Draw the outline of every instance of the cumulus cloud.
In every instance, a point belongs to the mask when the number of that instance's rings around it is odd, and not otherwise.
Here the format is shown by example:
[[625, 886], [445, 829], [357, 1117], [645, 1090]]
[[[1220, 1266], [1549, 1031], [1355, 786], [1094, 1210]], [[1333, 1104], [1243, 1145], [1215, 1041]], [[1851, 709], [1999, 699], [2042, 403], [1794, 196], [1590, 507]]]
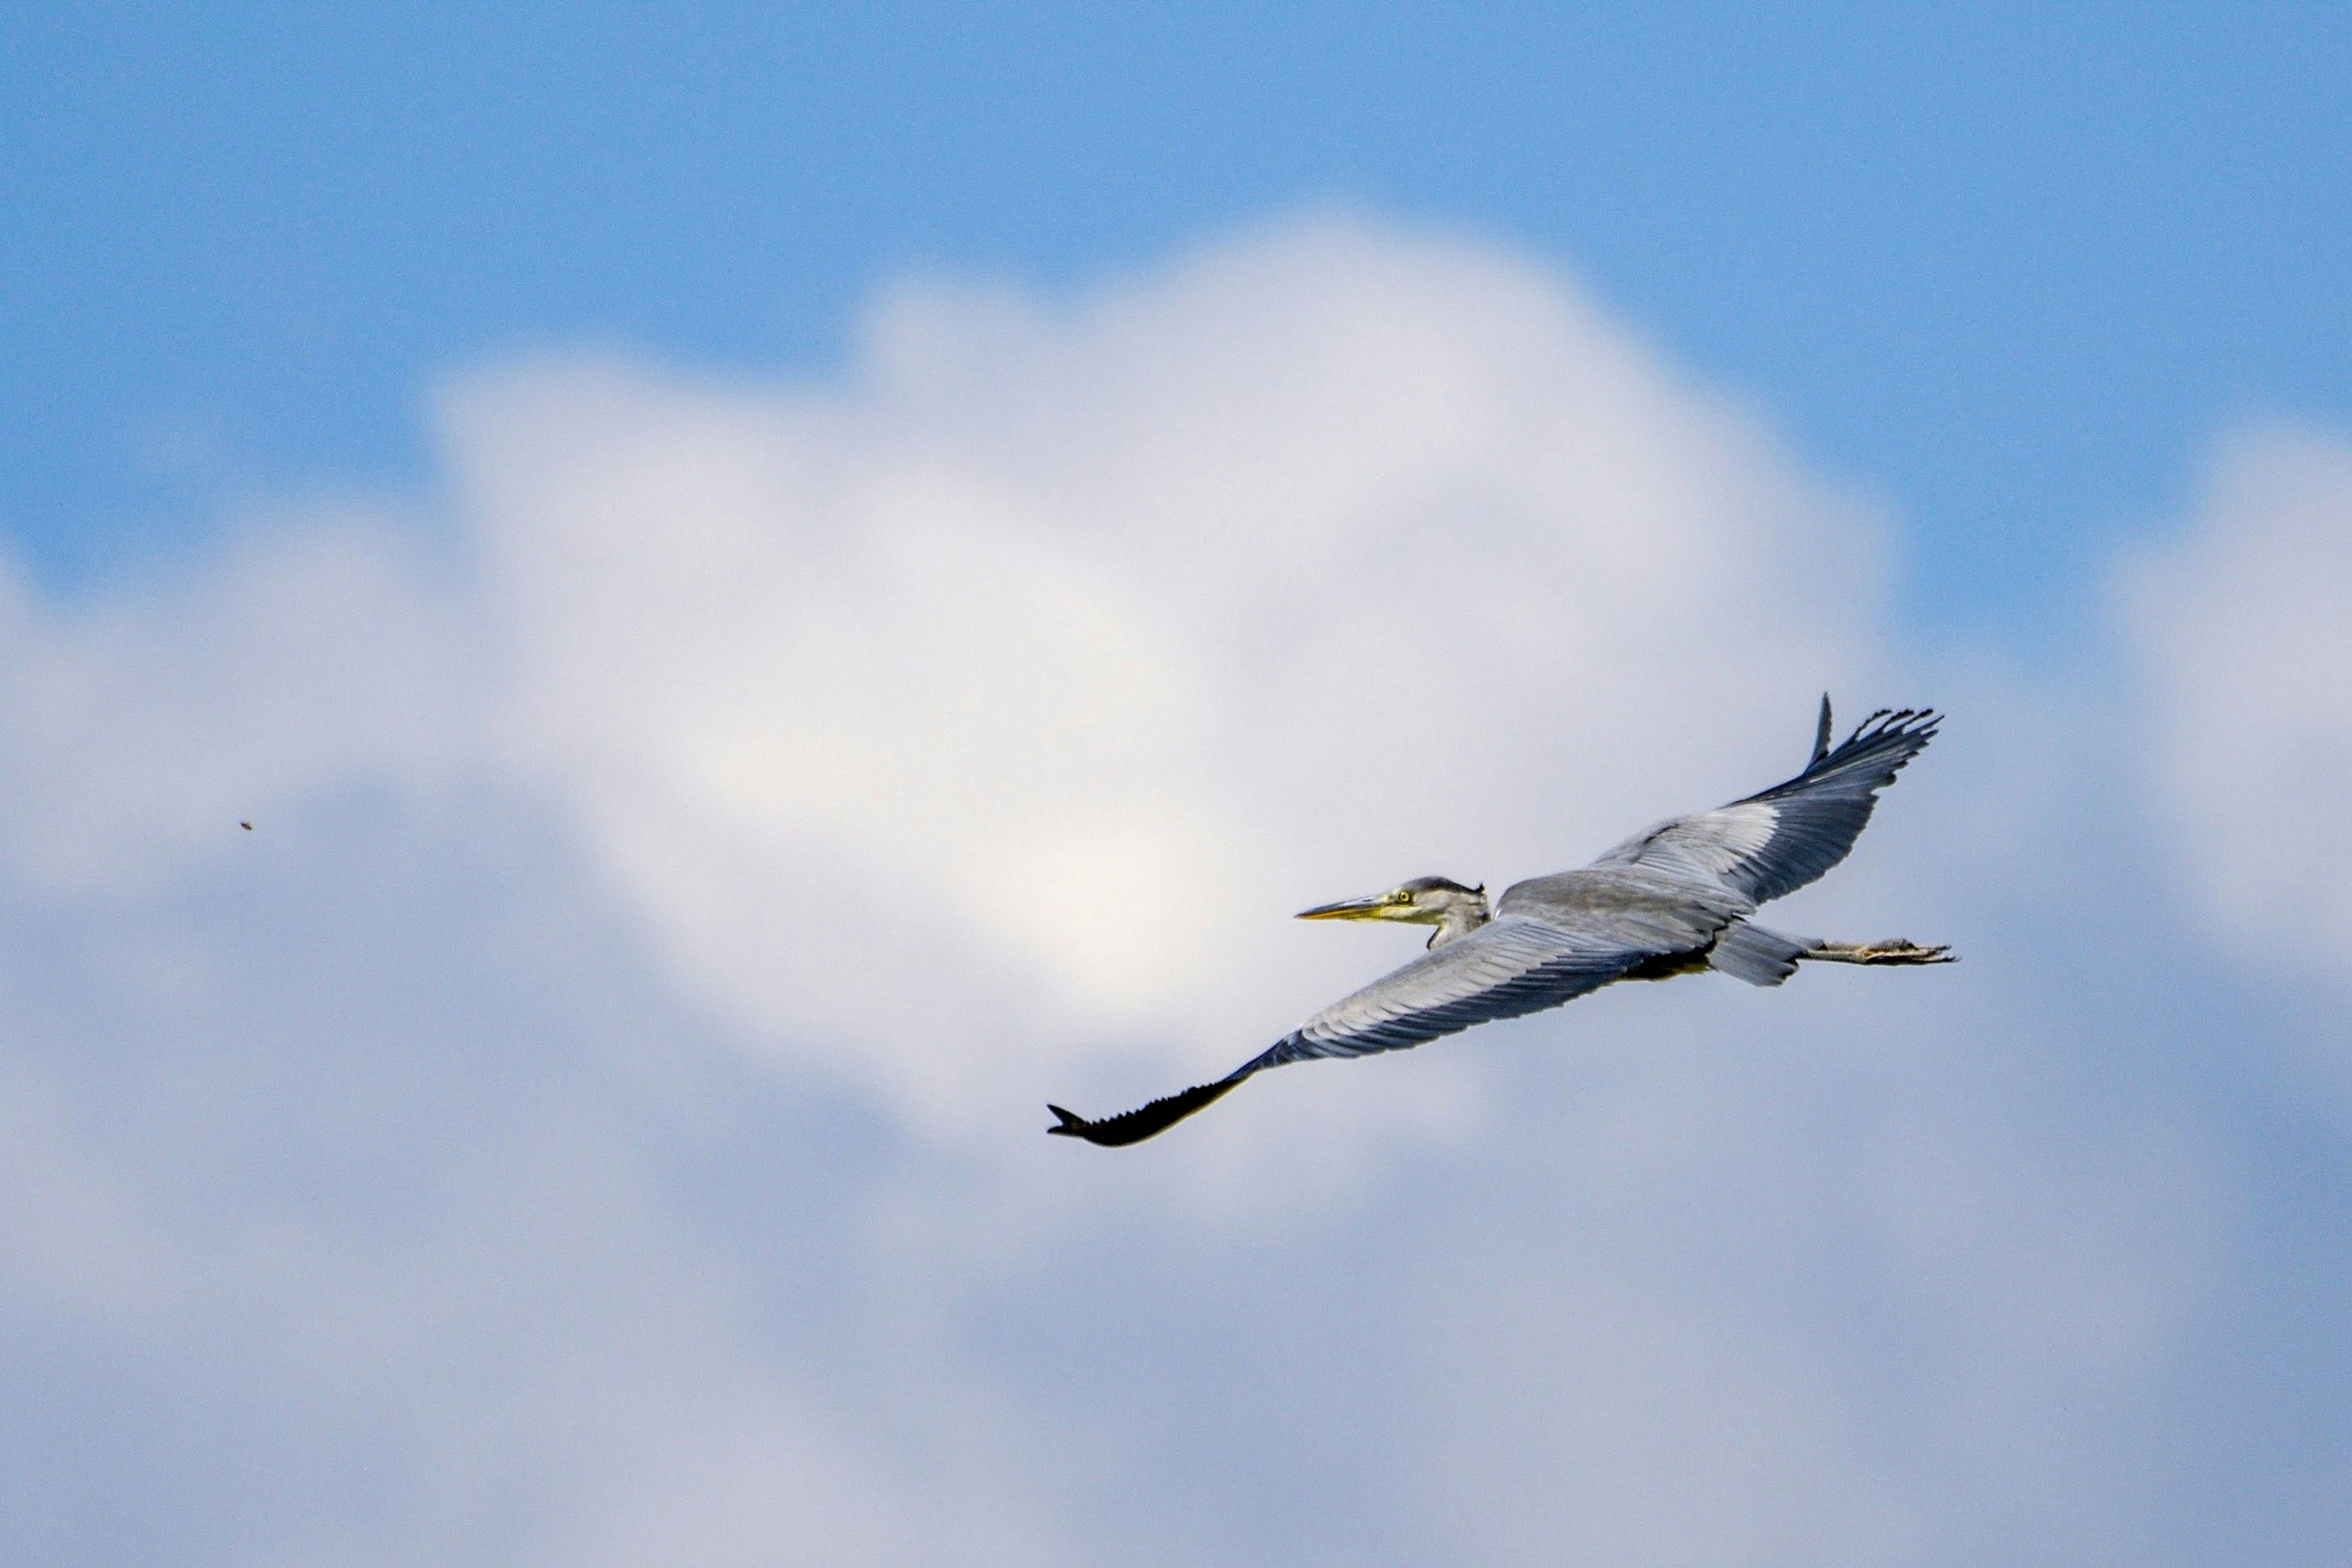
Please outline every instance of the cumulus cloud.
[[1281, 911], [1431, 870], [1499, 877], [1568, 863], [1670, 803], [1749, 781], [1699, 770], [1728, 756], [1771, 767], [1803, 742], [1806, 694], [1866, 661], [1881, 583], [1874, 524], [1794, 473], [1739, 412], [1685, 389], [1559, 280], [1489, 251], [1318, 224], [1053, 310], [939, 290], [900, 293], [879, 309], [849, 385], [835, 395], [685, 385], [627, 368], [554, 365], [475, 379], [443, 411], [493, 625], [509, 642], [498, 759], [573, 811], [609, 876], [688, 983], [773, 1049], [824, 1053], [929, 1127], [985, 1138], [1117, 1036], [1145, 1037], [1154, 1071], [1202, 1071], [1275, 1037], [1361, 958], [1283, 925]]
[[1195, 1072], [1255, 1051], [1361, 968], [1362, 951], [1286, 926], [1281, 911], [1436, 869], [1478, 880], [1570, 864], [1657, 812], [1751, 786], [1803, 743], [1807, 694], [1868, 667], [1883, 584], [1877, 525], [1795, 471], [1740, 410], [1686, 388], [1559, 279], [1494, 251], [1320, 223], [1194, 258], [1177, 269], [1053, 310], [940, 289], [900, 292], [880, 307], [845, 387], [719, 388], [619, 364], [551, 363], [477, 375], [442, 400], [466, 581], [440, 583], [387, 530], [274, 532], [177, 595], [26, 627], [14, 708], [40, 727], [13, 843], [28, 872], [80, 888], [184, 859], [218, 823], [351, 777], [414, 784], [465, 770], [556, 802], [686, 985], [764, 1050], [825, 1058], [934, 1132], [982, 1139], [1106, 1054]]
[[[1411, 946], [1286, 921], [1287, 910], [1431, 871], [1498, 881], [1578, 862], [1648, 819], [1766, 784], [1802, 759], [1815, 692], [1989, 708], [1999, 685], [1888, 649], [1885, 524], [1789, 459], [1752, 413], [1689, 384], [1556, 273], [1490, 247], [1321, 220], [1265, 233], [1067, 300], [924, 287], [882, 300], [847, 370], [817, 384], [729, 384], [622, 362], [560, 359], [478, 370], [437, 400], [447, 473], [434, 531], [344, 511], [272, 520], [199, 573], [72, 605], [0, 600], [5, 827], [5, 1289], [29, 1399], [93, 1412], [35, 1482], [0, 1498], [27, 1540], [84, 1549], [73, 1500], [141, 1523], [90, 1558], [137, 1561], [166, 1540], [227, 1560], [730, 1561], [1989, 1561], [2080, 1542], [2140, 1507], [2153, 1459], [2131, 1416], [2216, 1291], [2231, 1194], [2193, 1110], [2114, 1076], [2109, 995], [2037, 959], [2056, 916], [2000, 902], [2022, 865], [2100, 886], [2099, 845], [2049, 830], [2058, 721], [2012, 700], [1999, 753], [1956, 725], [1797, 925], [1969, 943], [1958, 972], [1621, 989], [1447, 1050], [1271, 1075], [1177, 1136], [1118, 1157], [1040, 1136], [1045, 1096], [1112, 1107], [1223, 1068]], [[127, 1460], [108, 1430], [165, 1431]]]
[[2342, 805], [2352, 785], [2352, 444], [2315, 431], [2275, 428], [2242, 435], [2221, 450], [2197, 513], [2180, 537], [2136, 563], [2126, 590], [2128, 622], [2147, 675], [2158, 784], [2181, 837], [2186, 867], [2217, 928], [2241, 953], [2272, 965], [2352, 965], [2352, 889], [2341, 870], [2352, 858], [2352, 827]]

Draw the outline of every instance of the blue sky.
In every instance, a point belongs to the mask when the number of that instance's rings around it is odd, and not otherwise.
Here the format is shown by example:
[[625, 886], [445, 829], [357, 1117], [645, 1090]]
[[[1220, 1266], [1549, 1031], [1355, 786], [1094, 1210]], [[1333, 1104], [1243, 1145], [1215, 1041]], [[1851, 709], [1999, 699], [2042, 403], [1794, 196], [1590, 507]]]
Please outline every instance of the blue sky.
[[2027, 641], [2058, 635], [2105, 542], [2181, 509], [2201, 439], [2222, 421], [2282, 411], [2339, 421], [2352, 411], [2352, 25], [2327, 7], [1647, 7], [1638, 17], [1562, 21], [1556, 7], [1099, 8], [405, 7], [367, 22], [333, 8], [165, 6], [18, 11], [0, 68], [0, 198], [6, 204], [0, 523], [45, 581], [64, 587], [123, 570], [218, 521], [226, 496], [428, 481], [419, 393], [453, 367], [530, 345], [601, 342], [691, 364], [792, 374], [832, 366], [877, 284], [927, 271], [1060, 289], [1308, 204], [1336, 204], [1493, 237], [1569, 265], [1698, 374], [1758, 402], [1811, 460], [1881, 497], [1906, 519], [1904, 596], [1930, 625], [1991, 625]]
[[[142, 6], [0, 20], [0, 1557], [14, 1563], [2330, 1563], [2352, 1552], [2352, 22], [2324, 12], [1687, 8], [1563, 22], [1553, 8], [1112, 11], [230, 10]], [[1633, 985], [1377, 1062], [1290, 1067], [1132, 1152], [1045, 1138], [1045, 1100], [1107, 1111], [1216, 1074], [1415, 949], [1286, 915], [1433, 872], [1495, 885], [1580, 862], [1648, 820], [1767, 786], [1801, 762], [1824, 687], [1850, 721], [1883, 700], [1949, 712], [1846, 864], [1770, 914], [1793, 931], [1954, 942], [1955, 967]]]

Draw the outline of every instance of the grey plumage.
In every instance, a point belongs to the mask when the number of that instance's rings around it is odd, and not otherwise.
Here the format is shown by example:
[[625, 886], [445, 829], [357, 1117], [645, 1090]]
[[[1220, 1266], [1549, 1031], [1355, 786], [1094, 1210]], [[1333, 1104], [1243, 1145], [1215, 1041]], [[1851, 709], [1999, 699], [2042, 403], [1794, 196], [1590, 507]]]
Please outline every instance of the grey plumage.
[[1822, 945], [1818, 940], [1787, 935], [1743, 919], [1730, 923], [1707, 952], [1708, 967], [1756, 986], [1776, 986], [1794, 973], [1800, 960]]
[[1097, 1122], [1050, 1106], [1059, 1123], [1048, 1131], [1112, 1146], [1142, 1141], [1214, 1101], [1258, 1071], [1294, 1061], [1402, 1049], [1485, 1023], [1550, 1008], [1620, 979], [1660, 979], [1711, 968], [1756, 985], [1778, 986], [1806, 959], [1871, 964], [1920, 964], [1949, 961], [1948, 951], [1901, 942], [1857, 945], [1790, 936], [1752, 923], [1757, 906], [1814, 881], [1846, 856], [1873, 813], [1876, 794], [1934, 737], [1939, 719], [1929, 710], [1879, 710], [1832, 748], [1829, 698], [1824, 696], [1812, 754], [1802, 773], [1780, 785], [1716, 809], [1668, 819], [1615, 846], [1588, 867], [1514, 884], [1489, 910], [1483, 891], [1441, 878], [1420, 878], [1383, 895], [1308, 910], [1301, 918], [1375, 919], [1435, 925], [1429, 952], [1320, 1012], [1225, 1078]]
[[1931, 740], [1940, 721], [1933, 712], [1904, 710], [1874, 713], [1842, 746], [1819, 753], [1802, 773], [1785, 783], [1717, 809], [1668, 819], [1615, 846], [1596, 860], [1595, 866], [1647, 866], [1727, 882], [1759, 903], [1775, 900], [1814, 881], [1845, 857], [1872, 815], [1876, 791], [1892, 783], [1896, 773]]

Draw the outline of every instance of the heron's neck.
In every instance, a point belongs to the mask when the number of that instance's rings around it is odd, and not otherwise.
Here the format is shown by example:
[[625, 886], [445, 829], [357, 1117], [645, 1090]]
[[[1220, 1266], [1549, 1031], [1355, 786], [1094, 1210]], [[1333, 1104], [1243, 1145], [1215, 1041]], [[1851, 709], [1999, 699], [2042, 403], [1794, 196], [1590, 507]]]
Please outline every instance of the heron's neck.
[[1482, 895], [1463, 899], [1448, 906], [1427, 944], [1430, 950], [1457, 939], [1483, 926], [1491, 917], [1487, 902]]

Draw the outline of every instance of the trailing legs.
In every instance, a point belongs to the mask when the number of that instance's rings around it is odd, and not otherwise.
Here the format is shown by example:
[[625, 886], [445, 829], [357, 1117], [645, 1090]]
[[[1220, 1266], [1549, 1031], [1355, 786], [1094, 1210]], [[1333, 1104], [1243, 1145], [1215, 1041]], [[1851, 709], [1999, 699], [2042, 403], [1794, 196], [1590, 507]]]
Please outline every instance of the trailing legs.
[[1923, 946], [1904, 939], [1895, 939], [1864, 944], [1822, 942], [1795, 955], [1800, 961], [1831, 962], [1871, 965], [1920, 965], [1958, 961], [1945, 945]]

